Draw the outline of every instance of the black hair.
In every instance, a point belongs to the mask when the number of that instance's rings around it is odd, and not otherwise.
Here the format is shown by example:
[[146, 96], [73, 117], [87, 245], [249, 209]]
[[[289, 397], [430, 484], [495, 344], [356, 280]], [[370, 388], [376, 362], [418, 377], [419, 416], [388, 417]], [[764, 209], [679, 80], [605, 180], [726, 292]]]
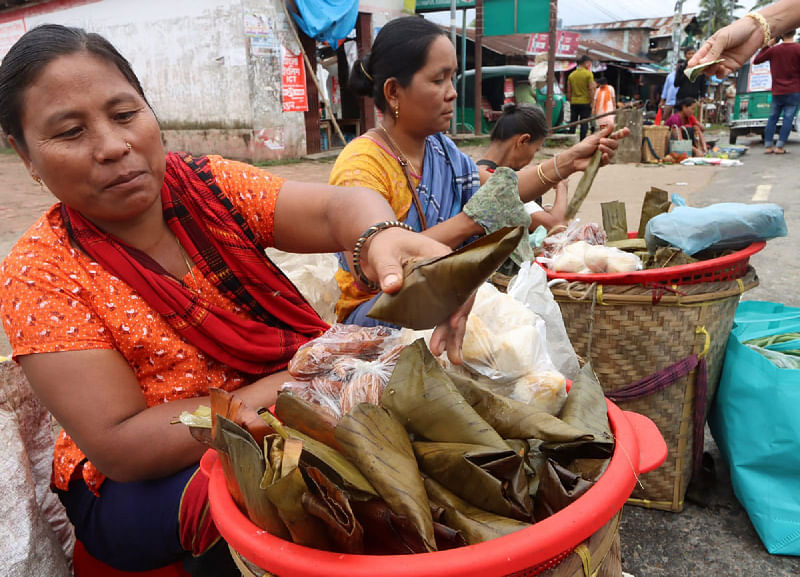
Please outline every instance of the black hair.
[[358, 95], [372, 97], [378, 109], [385, 112], [386, 102], [383, 88], [387, 79], [394, 77], [403, 88], [409, 85], [413, 77], [426, 63], [430, 46], [440, 36], [446, 36], [446, 32], [436, 24], [419, 16], [409, 16], [392, 20], [382, 27], [374, 41], [371, 52], [356, 61], [350, 72], [348, 86]]
[[591, 58], [587, 55], [584, 54], [578, 58], [577, 63], [579, 65], [581, 65], [588, 61], [591, 61]]
[[523, 103], [519, 104], [509, 103], [503, 106], [503, 113], [497, 120], [490, 134], [490, 141], [504, 141], [517, 135], [528, 133], [533, 141], [546, 137], [548, 130], [545, 114], [538, 105]]
[[689, 46], [685, 48], [684, 48], [683, 52], [685, 56], [689, 51], [696, 52], [696, 48], [693, 46]]
[[684, 107], [691, 107], [695, 105], [696, 101], [697, 100], [693, 97], [686, 97], [682, 99], [677, 103], [678, 109], [679, 110], [680, 110]]
[[82, 52], [88, 52], [115, 66], [137, 92], [147, 101], [140, 83], [129, 63], [108, 40], [96, 33], [87, 33], [84, 29], [52, 24], [45, 24], [34, 28], [24, 34], [11, 48], [3, 59], [0, 68], [0, 127], [20, 145], [26, 148], [21, 121], [24, 92], [48, 64], [62, 56]]
[[600, 77], [596, 79], [596, 83], [599, 85], [608, 85], [608, 79], [604, 77]]

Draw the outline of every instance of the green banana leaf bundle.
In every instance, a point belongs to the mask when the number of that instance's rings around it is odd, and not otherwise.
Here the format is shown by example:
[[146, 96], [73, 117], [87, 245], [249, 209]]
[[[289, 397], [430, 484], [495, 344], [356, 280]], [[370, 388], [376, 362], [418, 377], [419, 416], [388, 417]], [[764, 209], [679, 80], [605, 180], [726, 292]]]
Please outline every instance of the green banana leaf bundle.
[[309, 547], [355, 554], [401, 554], [434, 551], [477, 543], [516, 531], [552, 514], [581, 496], [606, 468], [613, 446], [602, 389], [589, 365], [577, 377], [558, 417], [497, 394], [484, 384], [462, 374], [445, 372], [421, 339], [401, 351], [390, 380], [381, 397], [381, 405], [359, 403], [336, 423], [316, 413], [313, 405], [289, 393], [281, 393], [276, 404], [276, 415], [252, 410], [230, 393], [215, 391], [211, 397], [214, 408], [180, 416], [182, 421], [196, 428], [212, 428], [212, 444], [218, 451], [228, 485], [238, 505], [256, 525], [275, 535]]
[[522, 227], [507, 227], [485, 236], [443, 257], [411, 262], [405, 265], [403, 287], [395, 294], [382, 293], [368, 314], [369, 317], [396, 325], [417, 330], [430, 329], [445, 321], [462, 306], [511, 254], [527, 231]]

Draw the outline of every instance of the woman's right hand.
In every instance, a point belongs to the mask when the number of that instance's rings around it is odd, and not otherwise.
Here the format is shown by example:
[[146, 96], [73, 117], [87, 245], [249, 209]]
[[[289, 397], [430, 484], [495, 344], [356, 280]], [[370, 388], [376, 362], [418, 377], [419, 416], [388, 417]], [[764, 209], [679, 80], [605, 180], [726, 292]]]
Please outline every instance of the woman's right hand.
[[713, 34], [687, 63], [687, 67], [692, 67], [718, 59], [723, 59], [723, 62], [705, 69], [704, 73], [709, 76], [714, 75], [721, 78], [730, 74], [745, 64], [762, 46], [764, 39], [761, 27], [756, 20], [750, 17], [743, 17]]

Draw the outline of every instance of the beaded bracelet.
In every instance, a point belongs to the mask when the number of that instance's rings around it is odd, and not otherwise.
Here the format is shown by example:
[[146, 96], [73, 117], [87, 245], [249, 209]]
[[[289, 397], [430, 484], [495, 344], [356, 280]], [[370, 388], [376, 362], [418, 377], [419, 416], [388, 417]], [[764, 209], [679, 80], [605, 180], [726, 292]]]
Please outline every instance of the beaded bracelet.
[[545, 174], [540, 163], [537, 167], [537, 174], [539, 178], [543, 185], [551, 187], [559, 182], [551, 179], [549, 179]]
[[561, 175], [557, 165], [557, 161], [558, 153], [555, 153], [553, 158], [554, 168], [555, 174], [558, 179], [563, 181], [564, 179]]
[[409, 225], [405, 223], [397, 221], [383, 221], [367, 228], [364, 232], [358, 239], [353, 250], [353, 266], [356, 276], [361, 283], [374, 292], [380, 289], [380, 285], [365, 276], [361, 267], [360, 258], [363, 247], [367, 240], [376, 234], [391, 227], [397, 227], [414, 232], [414, 229]]
[[770, 45], [771, 39], [771, 32], [770, 27], [768, 23], [763, 15], [757, 12], [750, 12], [745, 15], [745, 17], [748, 17], [756, 21], [760, 26], [762, 30], [764, 38], [761, 48], [764, 48]]

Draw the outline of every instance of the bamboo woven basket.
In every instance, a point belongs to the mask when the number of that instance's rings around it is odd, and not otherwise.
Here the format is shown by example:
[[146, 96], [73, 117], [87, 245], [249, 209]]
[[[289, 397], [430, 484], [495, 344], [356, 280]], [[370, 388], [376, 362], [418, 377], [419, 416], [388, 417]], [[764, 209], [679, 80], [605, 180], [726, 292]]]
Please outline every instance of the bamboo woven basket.
[[[693, 354], [707, 354], [707, 388], [706, 415], [719, 382], [725, 350], [740, 295], [759, 284], [755, 271], [750, 267], [742, 278], [733, 280], [666, 287], [649, 287], [642, 285], [609, 285], [574, 283], [555, 285], [551, 289], [560, 307], [567, 331], [577, 355], [590, 361], [605, 391], [612, 391], [644, 378]], [[686, 491], [692, 472], [693, 437], [696, 369], [669, 386], [650, 395], [627, 402], [618, 402], [620, 408], [644, 414], [655, 422], [667, 443], [669, 453], [666, 462], [659, 469], [643, 475], [628, 502], [635, 505], [678, 512], [682, 510]]]
[[658, 163], [668, 152], [668, 144], [669, 128], [665, 126], [655, 125], [642, 126], [642, 163]]
[[[618, 577], [622, 574], [619, 530], [621, 515], [620, 511], [588, 539], [564, 556], [553, 559], [546, 565], [514, 573], [506, 577], [584, 577], [588, 576], [601, 577]], [[236, 550], [229, 546], [233, 560], [243, 577], [278, 577], [261, 569], [241, 556]]]

